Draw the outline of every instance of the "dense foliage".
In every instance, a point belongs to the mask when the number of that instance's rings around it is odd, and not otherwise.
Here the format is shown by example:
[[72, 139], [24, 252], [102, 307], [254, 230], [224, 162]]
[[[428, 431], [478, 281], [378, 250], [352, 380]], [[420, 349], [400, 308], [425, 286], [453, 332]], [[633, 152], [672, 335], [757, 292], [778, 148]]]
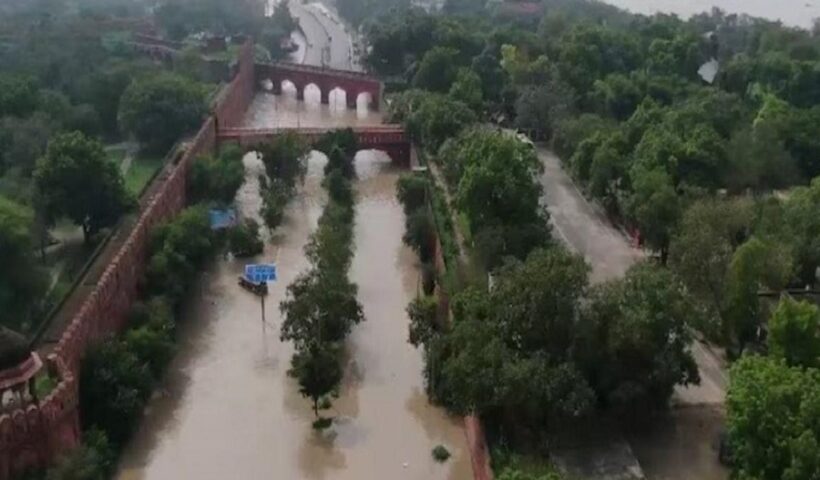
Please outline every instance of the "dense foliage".
[[120, 102], [119, 120], [124, 130], [130, 133], [148, 148], [155, 151], [165, 151], [184, 134], [189, 133], [199, 126], [206, 112], [205, 91], [202, 85], [180, 76], [171, 74], [163, 74], [134, 81], [125, 91]]
[[100, 142], [86, 137], [80, 131], [56, 136], [50, 141], [44, 157], [38, 161], [35, 173], [35, 179], [38, 195], [42, 203], [44, 216], [50, 223], [64, 215], [81, 227], [86, 240], [103, 228], [113, 225], [122, 213], [133, 205], [134, 201], [126, 191], [118, 166], [108, 160]]
[[[344, 158], [335, 163], [328, 163], [324, 183], [329, 195], [329, 200], [314, 232], [304, 248], [311, 265], [288, 286], [286, 299], [279, 305], [284, 318], [281, 328], [281, 339], [293, 342], [296, 351], [292, 358], [289, 374], [298, 381], [302, 395], [312, 400], [314, 413], [319, 416], [320, 401], [323, 409], [329, 407], [331, 395], [336, 394], [343, 375], [342, 356], [345, 339], [353, 327], [364, 320], [362, 308], [357, 299], [357, 286], [347, 278], [353, 252], [352, 247], [354, 212], [354, 197], [349, 177], [356, 146], [348, 141], [352, 138], [349, 131], [332, 131], [318, 141], [319, 147]], [[317, 429], [329, 426], [329, 420], [320, 418], [314, 425]]]
[[33, 220], [33, 213], [28, 209], [0, 195], [0, 264], [4, 266], [0, 270], [0, 326], [17, 329], [24, 327], [36, 310], [37, 302], [45, 288], [44, 275], [39, 269], [34, 258], [30, 232]]
[[192, 164], [187, 187], [189, 201], [194, 203], [211, 198], [220, 204], [227, 205], [232, 203], [238, 189], [244, 181], [245, 172], [242, 160], [243, 154], [242, 150], [235, 146], [226, 146], [216, 155], [207, 155], [199, 158]]

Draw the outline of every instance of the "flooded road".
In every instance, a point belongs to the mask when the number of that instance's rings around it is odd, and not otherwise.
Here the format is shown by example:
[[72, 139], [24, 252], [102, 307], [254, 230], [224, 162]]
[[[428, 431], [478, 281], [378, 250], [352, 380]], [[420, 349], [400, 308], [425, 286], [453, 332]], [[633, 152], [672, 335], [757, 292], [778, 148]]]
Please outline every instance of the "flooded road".
[[[285, 222], [269, 240], [259, 260], [277, 262], [280, 280], [271, 286], [265, 307], [267, 325], [260, 321], [260, 300], [241, 289], [236, 282], [245, 262], [220, 258], [204, 275], [194, 290], [180, 330], [180, 351], [171, 366], [162, 390], [150, 403], [146, 418], [122, 458], [118, 479], [144, 479], [378, 479], [458, 480], [471, 478], [469, 459], [461, 421], [428, 404], [423, 385], [421, 354], [407, 343], [407, 317], [404, 309], [416, 291], [419, 275], [416, 256], [401, 242], [404, 226], [403, 212], [395, 197], [395, 183], [399, 173], [382, 152], [364, 151], [356, 154], [357, 184], [355, 255], [349, 277], [358, 284], [366, 321], [354, 328], [347, 342], [348, 356], [340, 397], [333, 402], [334, 425], [321, 435], [310, 427], [314, 418], [310, 402], [299, 395], [295, 381], [287, 376], [293, 346], [279, 341], [280, 314], [278, 307], [288, 284], [309, 266], [302, 250], [320, 215], [326, 198], [320, 184], [325, 157], [315, 151], [309, 156], [306, 183], [288, 207]], [[280, 125], [297, 116], [291, 100], [263, 95], [247, 115], [248, 125], [262, 127]], [[256, 176], [264, 170], [254, 154], [245, 157], [246, 183], [236, 197], [241, 214], [255, 217], [260, 201]], [[328, 107], [311, 106], [321, 113], [305, 116], [320, 125], [337, 125], [338, 117], [378, 123], [378, 115], [349, 112], [330, 114]], [[453, 455], [445, 464], [435, 463], [430, 452], [437, 444], [444, 444]], [[272, 119], [265, 111], [277, 113]]]

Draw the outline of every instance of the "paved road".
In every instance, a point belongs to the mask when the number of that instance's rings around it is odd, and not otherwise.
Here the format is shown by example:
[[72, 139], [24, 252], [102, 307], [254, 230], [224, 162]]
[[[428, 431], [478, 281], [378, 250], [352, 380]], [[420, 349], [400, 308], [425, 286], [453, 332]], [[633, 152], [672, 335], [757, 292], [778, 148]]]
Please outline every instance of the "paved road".
[[[620, 231], [613, 227], [600, 208], [587, 201], [564, 170], [559, 159], [549, 150], [538, 148], [537, 153], [544, 166], [541, 182], [545, 190], [543, 200], [548, 207], [555, 232], [570, 248], [583, 255], [592, 268], [591, 279], [593, 284], [622, 276], [630, 266], [646, 256], [641, 250], [633, 247]], [[706, 345], [696, 342], [693, 346], [693, 353], [701, 374], [701, 385], [678, 389], [674, 401], [684, 404], [720, 404], [724, 401], [727, 379], [722, 361]]]
[[599, 282], [622, 276], [631, 265], [644, 257], [643, 252], [632, 247], [620, 232], [613, 227], [602, 212], [586, 200], [563, 169], [559, 159], [549, 150], [538, 148], [537, 152], [544, 166], [544, 172], [541, 178], [541, 183], [544, 188], [543, 202], [547, 205], [555, 231], [569, 247], [579, 254], [583, 255], [592, 268], [592, 282]]

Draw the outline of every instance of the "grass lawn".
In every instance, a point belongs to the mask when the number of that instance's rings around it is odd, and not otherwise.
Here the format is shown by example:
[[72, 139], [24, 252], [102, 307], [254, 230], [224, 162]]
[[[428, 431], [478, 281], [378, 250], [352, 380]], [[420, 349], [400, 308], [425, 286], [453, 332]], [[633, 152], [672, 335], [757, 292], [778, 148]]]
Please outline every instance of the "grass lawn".
[[160, 157], [149, 156], [141, 154], [134, 158], [129, 169], [125, 174], [125, 181], [126, 189], [135, 196], [138, 196], [162, 165], [164, 159]]

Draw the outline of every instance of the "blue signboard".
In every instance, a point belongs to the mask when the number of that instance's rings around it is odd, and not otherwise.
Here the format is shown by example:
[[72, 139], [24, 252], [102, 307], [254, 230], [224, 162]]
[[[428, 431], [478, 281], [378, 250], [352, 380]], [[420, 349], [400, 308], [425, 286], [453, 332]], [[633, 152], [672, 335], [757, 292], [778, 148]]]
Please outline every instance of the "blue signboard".
[[237, 215], [235, 210], [231, 208], [222, 210], [218, 209], [209, 209], [209, 217], [211, 229], [215, 230], [227, 228], [234, 226], [237, 222]]
[[277, 281], [277, 272], [275, 264], [247, 264], [245, 267], [245, 278], [250, 281], [256, 283], [262, 283], [270, 281]]

